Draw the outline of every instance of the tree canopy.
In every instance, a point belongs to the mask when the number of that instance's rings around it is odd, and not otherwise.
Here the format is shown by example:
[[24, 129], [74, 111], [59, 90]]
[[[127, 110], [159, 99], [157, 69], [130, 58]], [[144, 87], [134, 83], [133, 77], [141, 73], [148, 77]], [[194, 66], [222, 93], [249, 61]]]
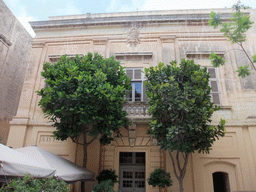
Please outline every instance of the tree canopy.
[[[126, 113], [123, 109], [123, 104], [125, 101], [125, 90], [130, 89], [130, 80], [126, 75], [124, 69], [119, 62], [115, 61], [113, 57], [105, 59], [98, 54], [89, 53], [83, 57], [77, 55], [75, 59], [71, 60], [68, 56], [62, 56], [58, 62], [53, 64], [49, 63], [45, 63], [41, 74], [45, 79], [47, 86], [36, 93], [42, 97], [39, 104], [42, 108], [45, 115], [53, 122], [53, 126], [57, 128], [53, 135], [60, 140], [65, 140], [70, 137], [74, 142], [78, 142], [78, 139], [81, 134], [93, 136], [95, 138], [101, 136], [100, 142], [103, 144], [107, 144], [111, 142], [111, 131], [119, 133], [119, 128], [124, 126], [127, 127], [129, 122], [126, 117]], [[89, 145], [92, 141], [88, 142], [84, 141], [84, 145]], [[85, 136], [83, 140], [87, 140]]]
[[[212, 114], [219, 108], [212, 103], [210, 94], [211, 88], [209, 85], [209, 80], [210, 76], [206, 68], [201, 68], [200, 65], [196, 65], [193, 60], [187, 60], [183, 59], [178, 67], [176, 60], [169, 63], [169, 65], [165, 65], [160, 62], [158, 66], [145, 69], [145, 73], [148, 80], [146, 84], [147, 90], [147, 94], [149, 101], [149, 111], [152, 115], [151, 128], [149, 131], [158, 141], [159, 146], [163, 149], [168, 150], [173, 162], [175, 177], [182, 183], [186, 171], [186, 167], [188, 158], [188, 154], [196, 151], [209, 153], [214, 141], [225, 134], [224, 125], [226, 121], [221, 119], [219, 125], [215, 126], [210, 124]], [[170, 152], [177, 151], [177, 157], [176, 157], [178, 168], [175, 168], [173, 156]], [[182, 155], [184, 162], [183, 166], [180, 165], [179, 159], [179, 155]], [[178, 174], [177, 169], [179, 170], [180, 174]], [[182, 191], [183, 191], [183, 187], [181, 186]]]

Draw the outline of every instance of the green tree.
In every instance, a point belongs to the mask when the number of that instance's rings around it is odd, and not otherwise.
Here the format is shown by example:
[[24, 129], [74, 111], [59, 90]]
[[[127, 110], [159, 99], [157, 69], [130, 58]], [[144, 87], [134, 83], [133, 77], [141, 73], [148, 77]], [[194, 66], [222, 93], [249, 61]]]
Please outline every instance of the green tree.
[[98, 184], [94, 186], [93, 185], [93, 190], [90, 192], [114, 192], [113, 188], [112, 190], [114, 183], [113, 184], [113, 180], [110, 179], [108, 180], [103, 180]]
[[[112, 136], [112, 132], [116, 132], [119, 136], [119, 128], [128, 126], [129, 122], [126, 117], [126, 113], [123, 109], [123, 104], [125, 101], [125, 91], [130, 89], [130, 79], [127, 77], [123, 67], [113, 57], [105, 59], [99, 54], [89, 53], [82, 58], [77, 55], [75, 59], [71, 60], [66, 56], [61, 56], [60, 60], [55, 64], [45, 63], [41, 74], [45, 79], [47, 86], [38, 91], [38, 95], [42, 96], [39, 105], [43, 110], [45, 116], [49, 118], [56, 130], [53, 134], [56, 139], [63, 140], [70, 138], [76, 143], [83, 145], [84, 152], [83, 165], [86, 168], [87, 158], [87, 148], [99, 135], [101, 144], [108, 144], [113, 140]], [[87, 135], [94, 137], [89, 142]], [[83, 134], [83, 142], [78, 139]]]
[[160, 189], [165, 187], [166, 186], [168, 187], [172, 185], [172, 180], [170, 179], [171, 177], [169, 173], [166, 173], [166, 171], [162, 169], [158, 168], [160, 169], [155, 169], [154, 172], [150, 173], [150, 176], [148, 180], [148, 184], [153, 186], [154, 187], [158, 186], [159, 188], [159, 192], [160, 190]]
[[97, 182], [100, 183], [103, 181], [107, 180], [111, 180], [113, 184], [118, 182], [117, 180], [118, 176], [114, 173], [116, 172], [111, 170], [106, 169], [102, 171], [98, 174], [100, 175], [95, 178], [99, 181]]
[[[221, 14], [212, 11], [210, 15], [209, 25], [213, 27], [215, 29], [221, 26], [220, 32], [222, 32], [224, 36], [228, 38], [228, 39], [232, 44], [236, 44], [242, 49], [234, 49], [236, 50], [243, 51], [247, 57], [250, 62], [251, 67], [256, 71], [255, 65], [254, 64], [256, 61], [256, 55], [252, 55], [252, 60], [250, 57], [243, 46], [243, 42], [247, 41], [246, 40], [246, 35], [245, 33], [251, 28], [253, 23], [255, 23], [250, 20], [250, 15], [246, 15], [240, 10], [242, 9], [246, 9], [250, 8], [243, 5], [240, 5], [240, 1], [235, 5], [233, 5], [233, 9], [235, 9], [235, 11], [230, 18], [230, 22], [224, 22], [221, 18]], [[225, 64], [225, 60], [220, 56], [214, 53], [212, 53], [209, 58], [211, 60], [212, 64], [214, 67], [218, 67]], [[243, 78], [251, 74], [249, 67], [249, 65], [244, 65], [246, 66], [239, 66], [237, 71], [239, 76]]]
[[[145, 69], [145, 73], [148, 80], [146, 84], [149, 103], [149, 111], [152, 116], [152, 120], [150, 124], [151, 129], [147, 132], [156, 138], [160, 147], [168, 151], [172, 161], [174, 173], [179, 183], [180, 192], [184, 192], [183, 185], [183, 179], [185, 175], [189, 156], [189, 154], [196, 151], [205, 153], [209, 153], [213, 142], [220, 136], [224, 136], [225, 132], [224, 125], [226, 120], [221, 120], [218, 126], [210, 125], [213, 112], [219, 109], [217, 106], [214, 107], [210, 97], [209, 74], [206, 68], [200, 68], [200, 66], [195, 64], [193, 60], [188, 60], [182, 59], [180, 66], [177, 66], [177, 61], [172, 61], [168, 66], [160, 62], [158, 66]], [[172, 154], [175, 150], [177, 155]]]
[[13, 179], [8, 185], [3, 187], [4, 188], [0, 188], [0, 192], [13, 192], [11, 191], [20, 192], [57, 192], [55, 191], [62, 192], [69, 192], [70, 190], [66, 183], [62, 180], [50, 177], [48, 178], [33, 178], [29, 175], [26, 175], [22, 178]]

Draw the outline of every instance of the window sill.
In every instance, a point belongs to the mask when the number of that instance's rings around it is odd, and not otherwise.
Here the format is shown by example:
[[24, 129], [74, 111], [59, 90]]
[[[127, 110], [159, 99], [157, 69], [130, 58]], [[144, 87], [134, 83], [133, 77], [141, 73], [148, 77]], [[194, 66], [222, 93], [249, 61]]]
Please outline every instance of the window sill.
[[219, 109], [226, 110], [232, 110], [232, 106], [229, 106], [217, 105], [221, 108]]

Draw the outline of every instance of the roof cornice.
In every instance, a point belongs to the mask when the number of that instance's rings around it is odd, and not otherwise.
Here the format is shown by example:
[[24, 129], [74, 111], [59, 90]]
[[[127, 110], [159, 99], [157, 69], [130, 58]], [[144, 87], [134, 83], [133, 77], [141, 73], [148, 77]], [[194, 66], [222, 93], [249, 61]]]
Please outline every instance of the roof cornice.
[[[191, 22], [189, 21], [198, 22], [205, 21], [209, 20], [209, 16], [210, 10], [209, 13], [205, 13], [199, 14], [200, 13], [188, 14], [176, 14], [154, 15], [133, 15], [129, 16], [109, 17], [91, 17], [81, 18], [77, 19], [74, 15], [74, 18], [70, 17], [70, 19], [57, 19], [45, 21], [34, 21], [30, 22], [30, 24], [35, 31], [35, 29], [50, 28], [54, 28], [77, 27], [85, 26], [106, 25], [112, 25], [138, 23], [142, 24], [145, 23], [161, 23], [184, 22]], [[229, 18], [230, 18], [232, 13], [231, 12], [227, 12], [225, 13], [221, 13], [223, 21]]]

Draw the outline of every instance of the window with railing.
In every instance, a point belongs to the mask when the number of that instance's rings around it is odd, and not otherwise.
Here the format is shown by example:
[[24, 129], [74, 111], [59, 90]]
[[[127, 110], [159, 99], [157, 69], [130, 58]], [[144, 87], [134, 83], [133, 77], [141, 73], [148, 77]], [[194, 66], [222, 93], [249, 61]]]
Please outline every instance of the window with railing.
[[132, 90], [127, 91], [127, 101], [133, 101], [131, 102], [141, 101], [146, 102], [147, 100], [146, 90], [144, 82], [144, 73], [142, 73], [142, 68], [126, 68], [126, 73], [129, 78], [131, 78], [131, 82]]

